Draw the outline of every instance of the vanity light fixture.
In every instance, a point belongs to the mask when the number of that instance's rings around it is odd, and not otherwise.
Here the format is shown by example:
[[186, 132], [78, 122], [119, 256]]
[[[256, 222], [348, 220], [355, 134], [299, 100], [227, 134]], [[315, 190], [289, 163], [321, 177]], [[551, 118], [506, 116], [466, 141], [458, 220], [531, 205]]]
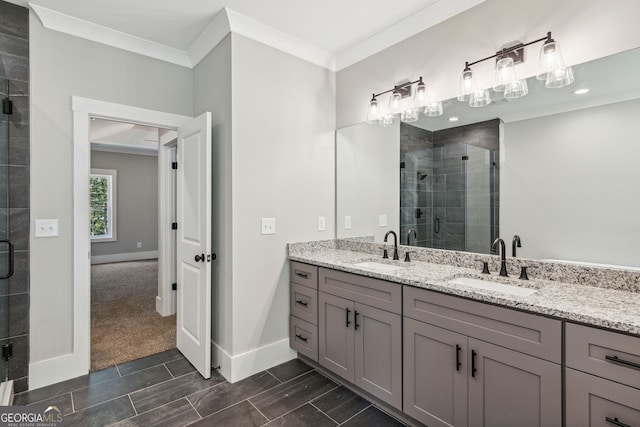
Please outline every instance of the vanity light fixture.
[[503, 93], [504, 98], [511, 100], [527, 95], [528, 89], [526, 79], [518, 79], [515, 69], [515, 65], [524, 61], [524, 48], [535, 43], [544, 42], [541, 48], [539, 59], [539, 69], [536, 79], [545, 80], [545, 88], [558, 88], [571, 84], [574, 80], [572, 69], [564, 64], [559, 45], [552, 37], [549, 31], [546, 36], [528, 43], [519, 43], [513, 46], [505, 48], [490, 56], [473, 62], [465, 62], [465, 66], [460, 77], [458, 96], [459, 101], [469, 102], [471, 107], [479, 107], [487, 105], [491, 102], [489, 91], [485, 89], [480, 89], [474, 78], [472, 66], [490, 59], [496, 58], [494, 91]]
[[[369, 102], [366, 122], [370, 124], [378, 124], [384, 127], [392, 126], [396, 122], [398, 118], [404, 122], [413, 122], [418, 120], [421, 113], [430, 117], [442, 115], [443, 111], [442, 102], [431, 102], [428, 94], [427, 87], [421, 76], [418, 80], [408, 82], [399, 84], [386, 91], [372, 94], [372, 98]], [[383, 112], [378, 98], [390, 92], [388, 109]], [[416, 85], [414, 90], [413, 85]]]

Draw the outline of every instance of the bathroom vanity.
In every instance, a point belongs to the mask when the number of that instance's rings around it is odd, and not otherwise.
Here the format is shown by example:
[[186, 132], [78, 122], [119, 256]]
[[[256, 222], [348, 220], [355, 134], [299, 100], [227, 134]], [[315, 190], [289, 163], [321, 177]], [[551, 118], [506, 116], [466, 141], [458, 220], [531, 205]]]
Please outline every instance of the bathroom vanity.
[[[409, 263], [381, 259], [383, 244], [338, 240], [289, 245], [291, 276], [291, 347], [356, 390], [373, 397], [396, 413], [429, 426], [562, 426], [600, 425], [624, 427], [640, 425], [640, 295], [629, 277], [615, 277], [601, 287], [559, 281], [560, 277], [581, 277], [579, 269], [525, 260], [511, 260], [510, 278], [498, 277], [495, 256], [411, 248], [413, 261]], [[535, 264], [535, 279], [519, 281], [514, 273], [524, 263]], [[479, 272], [484, 260], [490, 263], [493, 274], [484, 275]], [[444, 264], [442, 256], [451, 258]]]

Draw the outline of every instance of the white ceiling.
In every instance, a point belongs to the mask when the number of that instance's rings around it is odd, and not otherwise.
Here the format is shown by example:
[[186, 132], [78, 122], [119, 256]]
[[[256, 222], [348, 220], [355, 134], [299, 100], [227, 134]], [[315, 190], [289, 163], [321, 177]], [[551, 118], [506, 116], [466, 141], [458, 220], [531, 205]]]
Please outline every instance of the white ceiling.
[[[224, 9], [231, 10], [260, 26], [264, 26], [335, 56], [363, 44], [364, 56], [372, 55], [371, 39], [376, 42], [377, 48], [372, 50], [381, 50], [486, 0], [405, 0], [393, 2], [386, 0], [324, 0], [320, 1], [300, 0], [180, 0], [32, 0], [8, 0], [14, 3], [39, 7], [183, 52], [190, 50], [213, 21], [224, 13]], [[347, 54], [353, 58], [353, 51]]]
[[151, 155], [153, 156], [157, 155], [159, 131], [158, 128], [95, 118], [91, 120], [89, 136], [91, 144], [91, 149], [95, 151], [103, 151], [133, 154]]

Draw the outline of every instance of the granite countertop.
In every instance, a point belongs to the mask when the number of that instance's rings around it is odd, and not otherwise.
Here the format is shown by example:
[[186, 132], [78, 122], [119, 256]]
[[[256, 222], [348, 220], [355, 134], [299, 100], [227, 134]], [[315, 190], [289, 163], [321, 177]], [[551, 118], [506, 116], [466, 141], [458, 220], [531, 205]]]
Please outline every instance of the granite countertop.
[[[516, 277], [502, 278], [495, 271], [490, 275], [481, 274], [480, 270], [422, 261], [413, 261], [409, 263], [382, 258], [378, 255], [342, 249], [312, 247], [308, 250], [289, 251], [289, 259], [314, 265], [412, 286], [523, 310], [530, 312], [638, 335], [640, 335], [640, 293], [623, 290], [546, 280], [534, 279], [528, 281], [520, 280]], [[466, 277], [537, 289], [531, 296], [520, 296], [448, 283], [456, 277]], [[356, 266], [354, 264], [367, 261], [395, 265], [403, 269], [390, 272], [381, 272]]]

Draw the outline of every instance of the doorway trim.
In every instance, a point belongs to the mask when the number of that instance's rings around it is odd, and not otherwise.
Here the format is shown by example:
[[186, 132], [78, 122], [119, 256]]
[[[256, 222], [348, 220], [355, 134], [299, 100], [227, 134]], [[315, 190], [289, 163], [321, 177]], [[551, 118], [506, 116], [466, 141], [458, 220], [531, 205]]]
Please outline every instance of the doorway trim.
[[[192, 117], [75, 96], [72, 96], [73, 124], [73, 289], [73, 340], [71, 353], [39, 362], [30, 365], [30, 388], [37, 388], [86, 374], [90, 368], [90, 276], [91, 260], [89, 230], [89, 191], [90, 155], [89, 127], [91, 117], [102, 118], [167, 129], [176, 130]], [[159, 247], [166, 242], [170, 233], [159, 225]], [[170, 280], [165, 280], [167, 285], [170, 291]], [[160, 145], [159, 158], [163, 151]], [[163, 260], [165, 264], [170, 260]]]

